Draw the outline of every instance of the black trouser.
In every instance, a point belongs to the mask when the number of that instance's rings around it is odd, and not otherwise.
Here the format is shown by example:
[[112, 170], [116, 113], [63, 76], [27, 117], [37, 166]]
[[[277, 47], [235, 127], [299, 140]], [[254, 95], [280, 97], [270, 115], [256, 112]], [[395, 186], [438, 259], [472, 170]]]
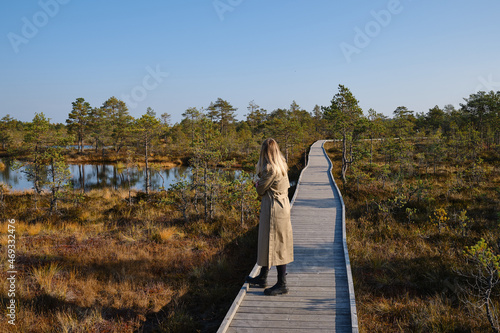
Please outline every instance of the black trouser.
[[[285, 276], [286, 278], [286, 264], [284, 265], [280, 265], [276, 266], [278, 275], [278, 283], [285, 283], [286, 281]], [[262, 272], [266, 272], [270, 269], [269, 268], [268, 266], [262, 266], [260, 275], [264, 273]]]
[[278, 282], [283, 282], [285, 280], [286, 272], [286, 263], [285, 265], [281, 265], [277, 266], [278, 278]]

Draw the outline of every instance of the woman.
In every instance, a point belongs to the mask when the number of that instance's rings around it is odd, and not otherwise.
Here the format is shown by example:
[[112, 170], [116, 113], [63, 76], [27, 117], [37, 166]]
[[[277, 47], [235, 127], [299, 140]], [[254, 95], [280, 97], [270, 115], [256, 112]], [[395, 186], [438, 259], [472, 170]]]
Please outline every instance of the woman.
[[288, 167], [276, 141], [270, 137], [264, 141], [261, 148], [260, 157], [256, 167], [256, 172], [259, 178], [255, 185], [258, 193], [262, 198], [261, 205], [259, 228], [257, 265], [262, 266], [259, 275], [253, 278], [248, 276], [246, 281], [252, 285], [265, 287], [269, 268], [277, 265], [278, 281], [274, 286], [263, 291], [267, 295], [275, 295], [286, 294], [288, 290], [286, 283], [286, 264], [293, 262], [293, 237], [290, 216], [290, 203], [288, 197], [289, 182], [287, 173]]

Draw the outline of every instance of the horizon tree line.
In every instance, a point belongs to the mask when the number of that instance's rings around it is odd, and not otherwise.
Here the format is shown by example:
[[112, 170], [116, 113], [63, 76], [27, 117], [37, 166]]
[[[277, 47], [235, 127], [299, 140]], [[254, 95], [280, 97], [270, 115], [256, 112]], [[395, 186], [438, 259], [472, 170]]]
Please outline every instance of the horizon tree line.
[[[107, 152], [132, 154], [137, 159], [141, 154], [148, 174], [150, 156], [159, 155], [174, 157], [193, 157], [197, 149], [201, 149], [199, 143], [208, 137], [222, 136], [224, 140], [218, 140], [214, 149], [219, 152], [221, 162], [234, 159], [243, 160], [244, 167], [252, 168], [258, 148], [265, 137], [274, 137], [280, 144], [287, 162], [291, 156], [305, 152], [311, 143], [320, 138], [339, 139], [342, 144], [342, 182], [346, 182], [348, 169], [355, 161], [360, 152], [356, 143], [361, 139], [368, 139], [370, 143], [370, 160], [372, 160], [374, 140], [381, 139], [387, 164], [398, 160], [402, 165], [410, 163], [411, 141], [418, 137], [434, 142], [433, 148], [434, 167], [442, 157], [443, 141], [447, 141], [457, 158], [464, 158], [464, 154], [471, 156], [475, 154], [475, 147], [482, 144], [488, 149], [497, 149], [500, 144], [500, 92], [477, 92], [464, 99], [459, 109], [449, 105], [432, 107], [427, 113], [416, 113], [404, 106], [396, 107], [392, 119], [372, 109], [364, 113], [353, 93], [345, 86], [339, 84], [338, 93], [334, 95], [330, 105], [316, 106], [309, 112], [300, 107], [294, 100], [288, 108], [279, 108], [269, 112], [252, 101], [248, 105], [245, 120], [237, 121], [236, 116], [236, 107], [220, 97], [205, 108], [190, 107], [183, 112], [181, 121], [172, 125], [170, 114], [165, 112], [158, 117], [151, 107], [138, 119], [130, 115], [126, 103], [113, 96], [104, 102], [101, 107], [93, 107], [81, 97], [75, 100], [64, 124], [54, 124], [42, 113], [36, 113], [32, 122], [21, 122], [8, 115], [0, 119], [0, 145], [8, 154], [15, 157], [27, 154], [33, 158], [33, 151], [51, 146], [58, 140], [66, 145], [74, 143], [79, 153], [83, 152], [85, 145], [91, 145], [96, 153], [100, 150], [103, 157]], [[47, 136], [39, 135], [41, 141], [34, 148], [28, 143], [33, 140], [35, 123], [40, 117], [46, 121], [44, 133], [53, 133]], [[146, 193], [150, 189], [146, 183]]]

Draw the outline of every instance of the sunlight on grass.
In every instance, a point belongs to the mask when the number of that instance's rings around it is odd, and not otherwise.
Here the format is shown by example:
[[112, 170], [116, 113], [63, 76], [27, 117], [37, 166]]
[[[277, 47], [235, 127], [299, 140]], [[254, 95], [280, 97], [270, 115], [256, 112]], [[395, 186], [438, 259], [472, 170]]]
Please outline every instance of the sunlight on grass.
[[57, 274], [61, 272], [61, 267], [56, 263], [49, 263], [51, 264], [40, 267], [32, 269], [32, 274], [35, 280], [43, 291], [52, 296], [53, 291], [56, 290], [54, 283], [54, 278]]
[[57, 312], [56, 314], [56, 318], [62, 333], [63, 332], [66, 333], [70, 333], [76, 331], [76, 329], [80, 327], [80, 323], [76, 315], [72, 313], [66, 312]]
[[27, 226], [26, 231], [29, 236], [34, 236], [40, 234], [43, 228], [43, 225], [40, 223], [35, 223], [37, 224], [32, 224]]
[[9, 244], [9, 240], [8, 235], [4, 234], [3, 234], [1, 235], [0, 236], [0, 245], [5, 246], [7, 246]]
[[169, 228], [164, 228], [159, 231], [159, 234], [162, 241], [167, 241], [176, 237], [180, 239], [185, 237], [185, 234], [177, 228], [175, 227], [167, 227]]

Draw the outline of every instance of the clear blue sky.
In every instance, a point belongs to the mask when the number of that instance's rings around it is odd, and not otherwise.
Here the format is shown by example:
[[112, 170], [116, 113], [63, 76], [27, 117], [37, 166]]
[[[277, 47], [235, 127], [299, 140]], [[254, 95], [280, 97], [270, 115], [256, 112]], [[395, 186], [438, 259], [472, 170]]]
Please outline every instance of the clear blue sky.
[[315, 105], [328, 105], [340, 83], [350, 88], [365, 112], [370, 108], [390, 116], [397, 106], [403, 105], [417, 112], [426, 112], [435, 105], [458, 104], [476, 90], [500, 90], [500, 26], [498, 19], [500, 4], [498, 0], [463, 1], [397, 0], [359, 0], [343, 1], [321, 0], [149, 0], [141, 1], [49, 0], [33, 1], [3, 0], [0, 5], [0, 93], [0, 117], [9, 114], [23, 121], [31, 120], [35, 112], [43, 112], [55, 122], [64, 122], [76, 97], [83, 97], [93, 106], [99, 106], [112, 95], [123, 99], [129, 94], [129, 111], [136, 118], [152, 107], [158, 114], [171, 113], [173, 122], [180, 122], [182, 113], [189, 107], [205, 107], [220, 97], [237, 107], [238, 119], [243, 119], [251, 100], [269, 111], [279, 108], [288, 108], [293, 100], [310, 112]]

